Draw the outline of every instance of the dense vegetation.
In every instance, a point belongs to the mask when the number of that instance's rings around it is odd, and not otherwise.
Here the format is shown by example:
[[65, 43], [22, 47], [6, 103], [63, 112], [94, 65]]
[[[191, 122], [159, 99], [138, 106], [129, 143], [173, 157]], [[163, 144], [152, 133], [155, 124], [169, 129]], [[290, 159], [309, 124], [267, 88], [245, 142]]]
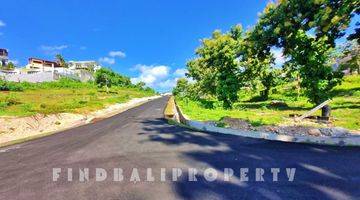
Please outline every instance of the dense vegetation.
[[[243, 100], [239, 91], [245, 91], [249, 89], [253, 91], [260, 91], [257, 100], [264, 101], [268, 99], [273, 88], [280, 84], [289, 83], [294, 83], [297, 97], [304, 96], [311, 104], [316, 105], [334, 97], [333, 89], [343, 81], [343, 74], [341, 70], [345, 68], [354, 68], [354, 63], [358, 67], [358, 54], [354, 53], [351, 57], [353, 64], [348, 63], [334, 71], [335, 61], [350, 55], [344, 51], [333, 53], [337, 50], [335, 41], [343, 36], [350, 23], [352, 17], [360, 12], [359, 1], [351, 0], [280, 0], [276, 3], [269, 3], [260, 16], [256, 26], [244, 31], [240, 25], [236, 25], [227, 32], [223, 33], [216, 29], [211, 38], [203, 39], [200, 46], [196, 50], [196, 57], [187, 63], [188, 77], [194, 81], [189, 83], [186, 79], [179, 79], [173, 93], [179, 98], [187, 98], [198, 101], [207, 101], [215, 98], [221, 103], [223, 108], [230, 109], [238, 102]], [[281, 64], [275, 63], [274, 50], [281, 51], [285, 59], [285, 63]], [[352, 42], [351, 52], [357, 49], [358, 43]], [[356, 32], [349, 38], [357, 41]]]
[[[8, 82], [0, 79], [0, 115], [15, 116], [26, 116], [41, 113], [47, 114], [54, 113], [68, 112], [79, 113], [86, 113], [103, 108], [107, 105], [115, 103], [119, 103], [127, 101], [133, 98], [149, 96], [156, 94], [153, 89], [146, 87], [142, 84], [135, 85], [131, 83], [129, 78], [121, 75], [109, 69], [102, 69], [95, 72], [96, 81], [83, 83], [75, 80], [63, 78], [57, 81], [52, 82], [34, 83], [21, 82], [23, 83]], [[98, 77], [106, 77], [102, 79]], [[103, 80], [106, 84], [104, 86]]]
[[[191, 118], [195, 120], [206, 121], [210, 120], [215, 121], [220, 121], [224, 117], [231, 117], [238, 118], [249, 121], [253, 125], [257, 126], [262, 125], [291, 125], [292, 121], [289, 117], [290, 114], [303, 114], [311, 109], [313, 105], [307, 101], [307, 97], [303, 95], [298, 96], [296, 89], [298, 84], [296, 82], [288, 83], [284, 82], [272, 89], [272, 91], [267, 101], [258, 101], [259, 97], [259, 92], [250, 88], [242, 88], [238, 93], [240, 101], [236, 102], [231, 110], [222, 108], [222, 103], [215, 98], [209, 99], [201, 99], [196, 101], [190, 98], [185, 97], [176, 99], [183, 112]], [[355, 130], [360, 130], [360, 75], [353, 75], [351, 76], [346, 76], [342, 84], [335, 87], [332, 91], [334, 97], [330, 104], [332, 107], [332, 117], [331, 121], [333, 125]], [[284, 102], [284, 104], [274, 104], [274, 100]], [[305, 125], [317, 126], [317, 124], [311, 123]], [[320, 114], [319, 111], [315, 114]]]

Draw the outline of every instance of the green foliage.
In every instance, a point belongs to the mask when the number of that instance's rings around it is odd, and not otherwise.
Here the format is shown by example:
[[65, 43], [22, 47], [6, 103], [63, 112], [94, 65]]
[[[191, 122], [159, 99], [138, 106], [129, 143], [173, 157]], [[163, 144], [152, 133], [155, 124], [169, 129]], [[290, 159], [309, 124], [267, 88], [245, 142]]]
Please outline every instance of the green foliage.
[[64, 58], [61, 54], [57, 54], [56, 56], [55, 54], [56, 61], [61, 67], [68, 68], [68, 64], [66, 62]]
[[338, 56], [340, 60], [340, 69], [345, 70], [349, 70], [352, 75], [356, 70], [359, 75], [360, 73], [360, 48], [358, 43], [354, 42], [349, 42], [340, 50], [342, 55]]
[[328, 99], [331, 98], [331, 94], [329, 91], [337, 85], [341, 83], [343, 75], [342, 72], [333, 71], [331, 66], [329, 66], [330, 45], [326, 43], [328, 37], [324, 36], [316, 40], [316, 39], [309, 36], [303, 31], [299, 30], [296, 36], [297, 44], [294, 50], [289, 51], [292, 56], [291, 62], [296, 63], [299, 67], [300, 77], [302, 77], [301, 86], [305, 89], [305, 93], [311, 102], [315, 104], [319, 104]]
[[[254, 48], [258, 58], [263, 58], [269, 55], [271, 47], [280, 47], [284, 49], [285, 56], [289, 57], [293, 66], [292, 70], [298, 70], [301, 80], [301, 86], [305, 88], [307, 95], [312, 102], [317, 104], [325, 99], [330, 98], [330, 90], [335, 86], [341, 82], [341, 74], [336, 72], [332, 72], [331, 68], [327, 62], [329, 58], [329, 50], [335, 46], [335, 39], [339, 38], [344, 35], [344, 31], [348, 27], [353, 14], [358, 7], [360, 3], [350, 0], [339, 1], [323, 0], [303, 0], [299, 1], [295, 0], [283, 1], [276, 4], [270, 2], [261, 16], [259, 21], [252, 31], [249, 37], [249, 41], [254, 41]], [[315, 34], [313, 38], [311, 32]]]
[[16, 83], [12, 82], [10, 82], [0, 79], [0, 91], [23, 91], [24, 89], [21, 84]]
[[[103, 91], [98, 89], [96, 85], [91, 83], [84, 83], [67, 80], [62, 80], [62, 81], [47, 83], [28, 83], [24, 87], [24, 91], [20, 92], [16, 91], [0, 92], [0, 115], [13, 116], [28, 116], [38, 113], [49, 114], [62, 112], [79, 113], [88, 113], [103, 108], [108, 105], [116, 103], [122, 103], [134, 98], [149, 96], [154, 95], [154, 91], [144, 89], [113, 86], [108, 94]], [[60, 83], [64, 83], [62, 87]]]
[[186, 78], [180, 78], [179, 80], [178, 78], [176, 85], [173, 89], [173, 95], [177, 96], [182, 98], [186, 96], [187, 90], [189, 86], [189, 84]]
[[264, 90], [260, 92], [261, 99], [264, 100], [268, 100], [270, 91], [272, 87], [275, 87], [280, 82], [279, 78], [280, 80], [281, 71], [273, 69], [268, 69], [264, 68], [267, 70], [262, 70], [260, 77], [261, 82], [264, 87]]
[[172, 92], [173, 94], [174, 95], [179, 98], [186, 98], [194, 100], [199, 100], [202, 98], [201, 93], [199, 90], [199, 85], [191, 83], [189, 83], [188, 79], [184, 78], [181, 78], [177, 80], [177, 83]]
[[138, 82], [136, 85], [135, 83], [135, 87], [140, 88], [145, 88], [146, 84], [143, 82], [142, 81]]
[[10, 62], [6, 65], [5, 66], [1, 66], [1, 69], [6, 70], [11, 70], [15, 69], [16, 65], [15, 67], [14, 63]]
[[[222, 108], [218, 101], [211, 102], [211, 107], [204, 103], [204, 101], [184, 99], [177, 98], [177, 103], [183, 112], [193, 120], [208, 121], [221, 121], [222, 118], [227, 116], [230, 117], [249, 121], [253, 125], [289, 125], [288, 123], [293, 120], [289, 118], [289, 114], [302, 114], [309, 111], [313, 106], [311, 103], [307, 102], [307, 97], [302, 94], [298, 98], [296, 91], [293, 89], [297, 84], [294, 80], [289, 83], [283, 83], [275, 87], [277, 92], [269, 94], [269, 101], [248, 101], [250, 100], [259, 94], [256, 92], [249, 91], [243, 88], [239, 91], [239, 96], [241, 96], [241, 100], [235, 103], [232, 110], [227, 110]], [[333, 88], [334, 97], [330, 104], [332, 108], [332, 114], [333, 118], [331, 123], [335, 126], [339, 126], [355, 130], [360, 130], [360, 122], [358, 118], [360, 114], [360, 75], [353, 75], [344, 77], [344, 83]], [[274, 106], [271, 100], [276, 100], [285, 102], [287, 106], [278, 105]], [[320, 111], [314, 114], [316, 115], [320, 115]], [[318, 124], [312, 124], [315, 126]]]
[[97, 70], [95, 74], [95, 82], [99, 87], [103, 87], [105, 86], [110, 88], [112, 86], [120, 86], [124, 87], [131, 86], [131, 83], [130, 78], [123, 76], [115, 72], [110, 69], [104, 68], [100, 68], [102, 69]]
[[197, 81], [200, 89], [204, 92], [216, 96], [218, 100], [223, 101], [223, 108], [231, 108], [233, 103], [237, 101], [238, 99], [237, 93], [240, 87], [238, 76], [238, 58], [242, 41], [242, 30], [241, 26], [234, 26], [230, 32], [223, 34], [219, 31], [215, 31], [211, 37], [213, 38], [203, 39], [200, 47], [196, 51], [197, 58], [188, 62], [187, 66], [189, 71], [188, 75]]
[[57, 81], [48, 82], [36, 83], [20, 82], [22, 83], [11, 83], [21, 87], [25, 90], [47, 89], [58, 89], [67, 88], [71, 89], [84, 88], [95, 88], [95, 85], [89, 82], [85, 83], [83, 83], [77, 80], [66, 78], [62, 78]]

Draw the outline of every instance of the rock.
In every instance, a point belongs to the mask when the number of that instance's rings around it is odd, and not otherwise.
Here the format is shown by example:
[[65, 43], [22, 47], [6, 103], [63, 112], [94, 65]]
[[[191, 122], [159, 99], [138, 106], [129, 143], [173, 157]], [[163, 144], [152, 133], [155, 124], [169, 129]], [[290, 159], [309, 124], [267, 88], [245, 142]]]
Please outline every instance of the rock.
[[349, 131], [347, 129], [340, 127], [333, 127], [335, 128], [331, 128], [332, 134], [332, 136], [337, 137], [345, 136], [349, 134]]
[[340, 137], [345, 136], [351, 133], [346, 129], [341, 127], [335, 127], [333, 128], [321, 128], [320, 130], [323, 135], [336, 137]]
[[322, 134], [326, 136], [332, 136], [332, 130], [329, 128], [321, 128], [319, 129]]
[[215, 121], [207, 121], [204, 123], [208, 124], [206, 125], [215, 126], [216, 128], [217, 124]]
[[228, 117], [224, 117], [221, 121], [226, 124], [230, 126], [230, 127], [234, 129], [249, 130], [251, 127], [251, 125], [245, 120], [234, 118]]
[[308, 132], [309, 135], [314, 136], [320, 136], [321, 135], [321, 131], [319, 129], [315, 128], [311, 129], [309, 129]]

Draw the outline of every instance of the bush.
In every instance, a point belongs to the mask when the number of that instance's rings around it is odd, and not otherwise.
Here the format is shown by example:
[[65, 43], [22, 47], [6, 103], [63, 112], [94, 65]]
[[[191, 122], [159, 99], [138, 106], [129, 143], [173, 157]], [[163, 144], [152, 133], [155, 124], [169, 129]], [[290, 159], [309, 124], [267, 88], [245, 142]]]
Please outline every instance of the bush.
[[23, 91], [24, 89], [20, 83], [8, 82], [9, 81], [0, 80], [0, 91]]
[[4, 98], [0, 99], [0, 108], [3, 109], [9, 106], [21, 104], [20, 100], [18, 99], [16, 95], [12, 94], [9, 95]]
[[103, 87], [105, 86], [109, 87], [114, 86], [120, 86], [125, 87], [130, 86], [132, 85], [130, 80], [131, 79], [127, 77], [119, 74], [115, 72], [110, 69], [104, 68], [102, 68], [96, 72], [95, 75], [95, 82], [99, 87]]
[[29, 82], [16, 83], [18, 84], [24, 89], [54, 89], [73, 88], [75, 89], [80, 88], [94, 88], [95, 86], [91, 83], [84, 83], [77, 80], [75, 80], [67, 78], [62, 78], [57, 81], [48, 82], [36, 83], [27, 83]]

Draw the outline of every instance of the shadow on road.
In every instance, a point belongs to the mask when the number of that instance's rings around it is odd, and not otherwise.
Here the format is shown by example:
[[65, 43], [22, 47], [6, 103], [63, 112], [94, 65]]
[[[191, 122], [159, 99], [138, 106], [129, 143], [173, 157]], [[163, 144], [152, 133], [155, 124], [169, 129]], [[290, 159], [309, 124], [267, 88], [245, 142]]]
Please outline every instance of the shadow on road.
[[[139, 134], [147, 135], [147, 142], [156, 142], [177, 147], [190, 146], [182, 154], [190, 166], [205, 166], [217, 170], [221, 175], [226, 167], [234, 170], [233, 181], [229, 182], [219, 178], [212, 182], [206, 181], [202, 172], [196, 175], [197, 182], [189, 182], [187, 173], [180, 180], [173, 182], [176, 194], [187, 199], [295, 199], [357, 199], [360, 195], [360, 155], [360, 148], [323, 146], [285, 143], [247, 138], [229, 135], [199, 132], [180, 127], [167, 124], [164, 119], [159, 118], [151, 120], [145, 120], [141, 122], [145, 125], [144, 132]], [[261, 168], [265, 169], [264, 182], [255, 182], [255, 168]], [[240, 179], [240, 168], [249, 168], [249, 181], [245, 182], [235, 181]], [[289, 183], [285, 168], [296, 168], [295, 180]], [[273, 174], [270, 172], [271, 168], [280, 168], [279, 178], [278, 182], [273, 182]]]

